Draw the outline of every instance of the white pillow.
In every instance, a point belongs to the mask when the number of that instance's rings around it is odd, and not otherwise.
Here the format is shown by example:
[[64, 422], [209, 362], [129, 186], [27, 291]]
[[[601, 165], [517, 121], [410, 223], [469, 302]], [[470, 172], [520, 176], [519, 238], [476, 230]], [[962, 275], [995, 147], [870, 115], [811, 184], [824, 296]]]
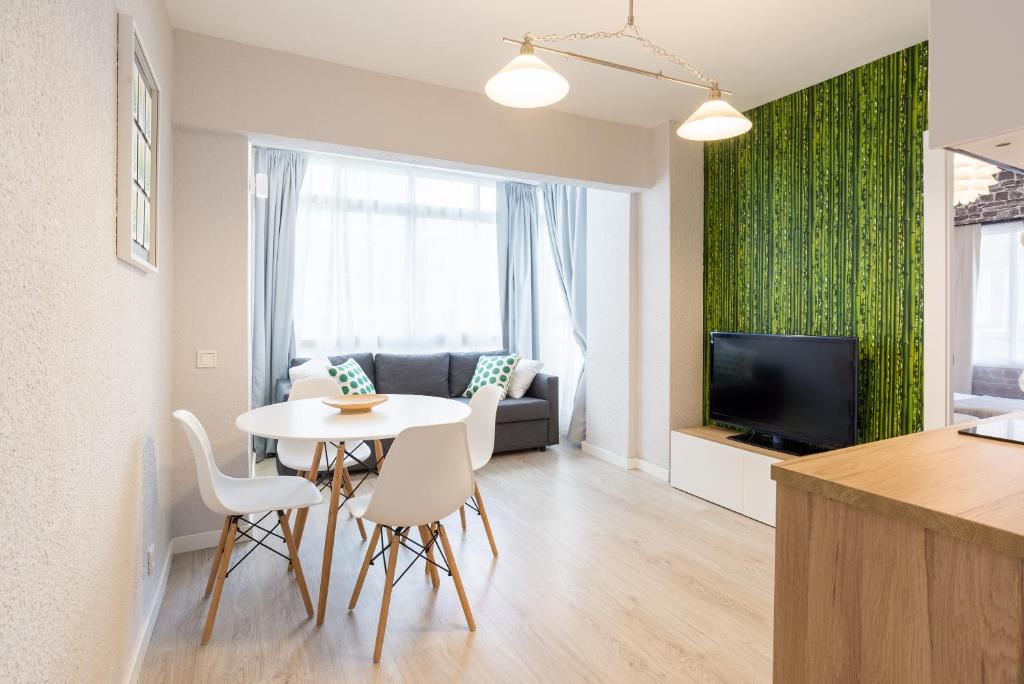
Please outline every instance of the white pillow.
[[331, 377], [328, 372], [332, 365], [327, 355], [322, 353], [314, 356], [304, 363], [289, 369], [289, 377], [293, 383], [300, 379], [326, 377]]
[[543, 367], [542, 362], [535, 360], [521, 359], [514, 369], [508, 386], [507, 395], [508, 398], [522, 398], [532, 383], [535, 377]]

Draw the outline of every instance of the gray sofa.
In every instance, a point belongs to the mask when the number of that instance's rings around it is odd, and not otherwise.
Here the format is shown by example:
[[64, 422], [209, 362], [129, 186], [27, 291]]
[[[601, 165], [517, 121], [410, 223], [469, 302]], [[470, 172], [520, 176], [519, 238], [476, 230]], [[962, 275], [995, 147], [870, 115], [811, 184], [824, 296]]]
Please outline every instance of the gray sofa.
[[[351, 358], [359, 364], [381, 394], [414, 394], [452, 398], [458, 401], [469, 402], [462, 395], [468, 386], [480, 355], [493, 355], [506, 353], [501, 351], [486, 352], [462, 352], [423, 354], [358, 353], [330, 357], [331, 364], [338, 365]], [[537, 448], [542, 450], [559, 442], [558, 397], [558, 377], [538, 373], [524, 396], [519, 399], [508, 398], [499, 403], [496, 419], [495, 453]], [[275, 402], [286, 401], [292, 384], [290, 380], [281, 380], [275, 386]], [[306, 362], [307, 358], [293, 358], [289, 365], [293, 367]]]

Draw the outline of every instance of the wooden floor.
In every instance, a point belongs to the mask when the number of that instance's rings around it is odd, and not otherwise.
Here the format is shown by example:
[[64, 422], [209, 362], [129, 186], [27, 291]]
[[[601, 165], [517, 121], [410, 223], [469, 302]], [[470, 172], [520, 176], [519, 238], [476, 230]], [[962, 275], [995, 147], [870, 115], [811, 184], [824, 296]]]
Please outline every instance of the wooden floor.
[[[493, 560], [479, 518], [469, 510], [469, 531], [461, 533], [457, 514], [445, 521], [479, 629], [468, 632], [451, 579], [445, 576], [437, 594], [418, 565], [396, 586], [381, 664], [371, 662], [383, 581], [381, 563], [372, 566], [356, 611], [345, 610], [365, 546], [351, 518], [340, 520], [326, 621], [321, 628], [305, 616], [298, 590], [282, 559], [260, 548], [228, 579], [211, 642], [203, 648], [199, 643], [207, 602], [202, 596], [213, 550], [177, 555], [141, 676], [143, 682], [470, 681], [704, 681], [759, 682], [771, 678], [773, 529], [678, 491], [638, 471], [624, 471], [569, 447], [498, 456], [478, 475], [501, 555]], [[300, 555], [315, 600], [319, 579], [326, 509], [322, 505], [311, 513]]]

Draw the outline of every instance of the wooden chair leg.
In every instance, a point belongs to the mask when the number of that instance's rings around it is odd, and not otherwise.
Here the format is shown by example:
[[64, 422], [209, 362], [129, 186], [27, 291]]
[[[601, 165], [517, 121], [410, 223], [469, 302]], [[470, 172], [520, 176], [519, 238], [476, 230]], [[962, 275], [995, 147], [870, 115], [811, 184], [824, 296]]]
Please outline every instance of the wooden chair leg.
[[426, 549], [424, 564], [425, 563], [426, 570], [430, 577], [432, 585], [435, 590], [439, 589], [440, 585], [440, 580], [436, 565], [434, 563], [434, 557], [433, 548], [431, 544], [432, 533], [427, 525], [421, 525], [419, 528], [422, 544]]
[[463, 504], [459, 509], [461, 528], [464, 532], [467, 530], [467, 526], [465, 508]]
[[298, 553], [285, 512], [281, 510], [278, 512], [279, 522], [288, 548], [292, 566], [295, 572], [295, 576], [308, 617], [313, 617], [313, 610], [304, 576], [299, 559]]
[[484, 503], [482, 499], [478, 485], [475, 485], [475, 497], [479, 511], [492, 552], [493, 556], [497, 556], [498, 552], [493, 535]]
[[389, 608], [398, 556], [399, 543], [389, 529], [390, 552], [381, 606], [373, 659], [374, 664], [380, 662], [383, 643], [387, 623]]
[[226, 575], [230, 561], [238, 525], [237, 518], [232, 516], [224, 549], [221, 555], [220, 565], [215, 584], [202, 637], [202, 644], [206, 644], [209, 640], [216, 617]]
[[[338, 509], [341, 487], [341, 474], [344, 470], [343, 464], [336, 463], [331, 489], [331, 493], [328, 512], [328, 519], [325, 537], [319, 598], [317, 610], [317, 625], [323, 625], [328, 595], [338, 513]], [[344, 442], [340, 448], [344, 449]]]
[[373, 530], [369, 544], [348, 605], [349, 610], [353, 610], [356, 606], [371, 561], [376, 551], [376, 546], [381, 536], [381, 524], [376, 524]]
[[203, 596], [209, 596], [212, 590], [217, 575], [227, 536], [231, 523], [231, 516], [226, 516], [209, 574], [208, 582]]
[[[311, 469], [306, 476], [315, 486], [320, 463], [325, 447], [323, 442], [318, 442], [316, 446], [311, 464]], [[295, 528], [295, 544], [298, 549], [301, 545], [306, 520], [310, 509], [307, 507], [299, 510], [296, 515]]]
[[374, 440], [374, 447], [375, 459], [378, 473], [379, 473], [384, 459], [383, 446], [381, 440]]
[[[343, 465], [338, 466], [339, 461], [336, 461], [336, 468], [341, 467], [342, 473], [343, 488], [347, 497], [351, 497], [354, 491], [350, 475], [347, 468], [343, 467], [344, 453], [342, 450], [338, 457]], [[366, 541], [367, 537], [362, 518], [356, 518], [356, 522], [362, 539]]]
[[467, 598], [465, 592], [453, 553], [443, 524], [437, 522], [436, 527], [439, 532], [447, 563], [450, 571], [470, 630], [475, 631], [476, 627], [470, 606]]

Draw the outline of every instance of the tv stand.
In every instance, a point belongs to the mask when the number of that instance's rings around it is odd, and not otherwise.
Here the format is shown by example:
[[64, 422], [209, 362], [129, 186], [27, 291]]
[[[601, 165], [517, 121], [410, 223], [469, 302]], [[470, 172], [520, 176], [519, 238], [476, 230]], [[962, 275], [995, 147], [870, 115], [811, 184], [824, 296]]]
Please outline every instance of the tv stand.
[[791, 455], [734, 439], [736, 432], [712, 425], [675, 429], [671, 434], [670, 465], [670, 485], [688, 493], [774, 527], [776, 502], [775, 485], [770, 473], [771, 464], [796, 457]]
[[732, 435], [726, 438], [734, 441], [798, 457], [821, 453], [828, 449], [796, 441], [785, 439], [775, 435], [753, 432]]

